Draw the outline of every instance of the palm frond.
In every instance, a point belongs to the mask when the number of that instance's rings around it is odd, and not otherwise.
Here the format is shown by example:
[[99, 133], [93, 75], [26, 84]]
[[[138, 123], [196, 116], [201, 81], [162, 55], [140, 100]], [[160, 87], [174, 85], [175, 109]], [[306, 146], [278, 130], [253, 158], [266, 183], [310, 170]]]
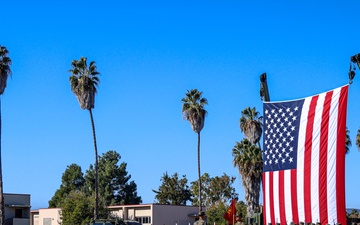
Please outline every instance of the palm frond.
[[0, 94], [1, 96], [4, 92], [7, 85], [7, 80], [9, 76], [11, 76], [12, 73], [10, 67], [12, 63], [12, 62], [8, 55], [9, 55], [9, 52], [5, 46], [1, 46], [0, 44]]
[[70, 81], [71, 89], [78, 99], [79, 102], [82, 109], [90, 109], [94, 108], [95, 96], [97, 92], [97, 87], [100, 81], [97, 75], [101, 74], [97, 71], [95, 61], [90, 62], [89, 68], [87, 68], [87, 57], [82, 57], [78, 60], [73, 60], [71, 63], [72, 68], [68, 71], [72, 74], [70, 77]]
[[357, 145], [359, 152], [360, 150], [360, 128], [357, 132], [356, 139], [356, 147]]

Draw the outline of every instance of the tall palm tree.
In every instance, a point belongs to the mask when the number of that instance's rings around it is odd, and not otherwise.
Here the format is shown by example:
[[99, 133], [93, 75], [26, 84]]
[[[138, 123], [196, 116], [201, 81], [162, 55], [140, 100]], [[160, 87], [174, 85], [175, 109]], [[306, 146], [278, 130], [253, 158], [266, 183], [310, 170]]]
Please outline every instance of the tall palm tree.
[[252, 108], [248, 107], [241, 112], [242, 115], [240, 119], [240, 130], [245, 133], [244, 134], [249, 141], [254, 144], [258, 143], [258, 147], [260, 148], [260, 144], [259, 142], [261, 137], [262, 131], [262, 124], [261, 119], [262, 121], [262, 116], [260, 116], [259, 112], [257, 112], [255, 107]]
[[98, 155], [96, 139], [95, 128], [92, 111], [93, 107], [94, 109], [95, 95], [97, 92], [96, 88], [100, 81], [98, 75], [100, 74], [97, 70], [96, 66], [95, 61], [91, 61], [88, 68], [87, 65], [87, 58], [82, 57], [78, 60], [73, 60], [71, 63], [72, 69], [68, 71], [72, 74], [69, 79], [70, 81], [71, 89], [77, 98], [81, 108], [89, 110], [92, 128], [95, 156], [95, 200], [94, 215], [94, 219], [98, 219], [98, 204], [99, 200], [98, 191]]
[[[241, 112], [240, 125], [240, 129], [244, 134], [246, 138], [242, 142], [237, 144], [233, 150], [234, 162], [234, 167], [238, 163], [239, 172], [241, 174], [245, 191], [246, 199], [248, 207], [248, 211], [247, 215], [251, 216], [255, 211], [256, 207], [258, 207], [261, 181], [262, 165], [262, 156], [261, 151], [260, 140], [262, 133], [262, 117], [259, 112], [257, 112], [255, 107], [252, 108], [248, 107]], [[251, 166], [244, 169], [250, 169], [250, 172], [244, 171], [243, 165], [239, 164], [237, 156], [240, 155], [236, 153], [245, 153], [242, 159], [245, 160], [245, 166]], [[253, 145], [257, 144], [257, 148]], [[251, 164], [246, 164], [247, 162]]]
[[[1, 96], [4, 92], [7, 84], [7, 80], [10, 75], [11, 77], [11, 71], [10, 66], [12, 62], [8, 55], [9, 55], [9, 52], [6, 47], [0, 45], [0, 94]], [[0, 104], [0, 225], [3, 225], [4, 223], [5, 216], [4, 212], [4, 208], [3, 187], [2, 167], [1, 146], [1, 101]]]
[[187, 119], [191, 126], [193, 131], [198, 134], [198, 144], [197, 148], [198, 162], [198, 174], [199, 196], [199, 212], [202, 211], [201, 187], [201, 183], [200, 160], [200, 133], [204, 126], [205, 118], [207, 111], [203, 107], [208, 104], [207, 98], [202, 98], [202, 93], [196, 89], [192, 89], [186, 93], [186, 97], [181, 100], [183, 104], [182, 109], [183, 117]]
[[242, 178], [242, 184], [244, 188], [245, 192], [245, 199], [247, 207], [247, 215], [251, 217], [254, 214], [256, 209], [259, 205], [260, 190], [263, 164], [261, 150], [249, 141], [249, 140], [245, 138], [240, 142], [236, 142], [236, 144], [232, 150], [232, 154], [234, 158], [233, 163], [234, 167], [237, 167]]

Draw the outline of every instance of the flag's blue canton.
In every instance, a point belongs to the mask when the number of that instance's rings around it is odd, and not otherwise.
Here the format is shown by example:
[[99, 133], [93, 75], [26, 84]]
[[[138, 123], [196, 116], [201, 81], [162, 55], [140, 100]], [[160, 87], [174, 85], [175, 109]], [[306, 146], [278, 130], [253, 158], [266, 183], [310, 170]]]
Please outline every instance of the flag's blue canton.
[[274, 103], [264, 103], [264, 132], [263, 139], [264, 143], [263, 160], [263, 172], [291, 169], [296, 168], [297, 157], [297, 150], [299, 127], [302, 108], [304, 100], [297, 100], [299, 101], [294, 101]]

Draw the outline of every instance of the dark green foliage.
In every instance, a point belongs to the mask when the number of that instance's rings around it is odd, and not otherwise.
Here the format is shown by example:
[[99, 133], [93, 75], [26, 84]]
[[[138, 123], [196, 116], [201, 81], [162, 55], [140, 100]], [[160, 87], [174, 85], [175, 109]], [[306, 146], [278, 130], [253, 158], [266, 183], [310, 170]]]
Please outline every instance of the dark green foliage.
[[[224, 225], [228, 225], [228, 221], [223, 218], [224, 215], [229, 206], [229, 204], [225, 204], [224, 202], [220, 201], [215, 204], [214, 204], [207, 208], [206, 214], [208, 218], [208, 224]], [[236, 210], [237, 214], [241, 213], [242, 215], [242, 219], [244, 222], [244, 218], [246, 217], [246, 206], [244, 202], [242, 201], [240, 201], [236, 203]]]
[[78, 191], [71, 191], [67, 196], [63, 203], [62, 208], [62, 225], [73, 225], [75, 224], [80, 225], [84, 225], [85, 223], [89, 223], [93, 215], [93, 199], [91, 196], [87, 196], [84, 192]]
[[63, 174], [62, 177], [62, 182], [59, 189], [55, 192], [55, 194], [49, 202], [49, 207], [52, 208], [58, 207], [62, 207], [63, 202], [71, 191], [77, 190], [78, 191], [82, 190], [82, 189], [84, 185], [84, 181], [83, 174], [81, 170], [81, 167], [75, 164], [71, 164], [70, 166], [67, 166], [67, 168]]
[[[131, 177], [126, 170], [127, 163], [123, 162], [119, 164], [119, 161], [121, 158], [120, 154], [115, 151], [108, 151], [99, 157], [99, 194], [105, 198], [106, 205], [127, 204], [138, 204], [142, 202], [141, 197], [137, 196], [137, 186], [134, 181], [130, 181]], [[91, 193], [94, 191], [95, 185], [95, 171], [92, 165], [91, 165], [89, 170], [86, 171], [85, 180], [86, 190]]]
[[[229, 202], [232, 198], [236, 198], [237, 194], [235, 193], [235, 189], [233, 186], [233, 184], [236, 179], [235, 177], [230, 177], [224, 173], [220, 178], [219, 176], [211, 177], [208, 173], [204, 173], [201, 177], [202, 189], [201, 194], [202, 192], [203, 205], [207, 208], [213, 205], [218, 204], [218, 202]], [[191, 187], [193, 198], [193, 205], [197, 205], [198, 201], [199, 194], [198, 189], [198, 181], [191, 182]]]
[[188, 180], [184, 174], [180, 180], [177, 173], [170, 177], [167, 172], [166, 172], [161, 179], [162, 183], [158, 190], [153, 190], [154, 193], [156, 193], [155, 198], [160, 204], [179, 205], [186, 205], [186, 202], [191, 200], [191, 193], [188, 185], [187, 184]]
[[206, 214], [208, 218], [208, 224], [213, 224], [215, 223], [217, 225], [227, 225], [228, 223], [228, 221], [223, 218], [224, 215], [228, 207], [222, 202], [217, 203], [219, 204], [215, 204], [207, 208]]
[[[62, 177], [62, 183], [49, 202], [49, 207], [61, 207], [62, 211], [63, 225], [70, 224], [83, 224], [90, 221], [94, 212], [95, 203], [93, 200], [95, 197], [95, 172], [91, 164], [84, 179], [80, 166], [73, 164], [68, 166]], [[106, 219], [109, 214], [106, 206], [117, 204], [137, 204], [141, 203], [141, 197], [137, 196], [137, 186], [134, 181], [130, 181], [131, 177], [126, 170], [126, 163], [119, 164], [120, 156], [116, 151], [108, 151], [99, 158], [99, 194], [100, 196], [98, 204], [98, 217]]]
[[247, 216], [247, 206], [245, 202], [243, 201], [238, 201], [236, 205], [237, 214], [241, 214], [242, 218], [241, 217], [242, 221], [245, 221], [245, 219]]

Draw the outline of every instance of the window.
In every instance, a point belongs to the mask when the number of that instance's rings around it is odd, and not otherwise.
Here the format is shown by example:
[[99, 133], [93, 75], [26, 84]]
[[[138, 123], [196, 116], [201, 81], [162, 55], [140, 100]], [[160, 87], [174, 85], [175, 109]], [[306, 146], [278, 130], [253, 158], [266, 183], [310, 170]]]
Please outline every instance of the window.
[[15, 218], [22, 218], [22, 209], [15, 209]]
[[50, 218], [43, 218], [43, 224], [46, 225], [51, 225], [52, 221], [52, 219]]
[[151, 217], [149, 216], [145, 216], [143, 217], [137, 217], [136, 220], [137, 221], [143, 224], [150, 224], [151, 222]]

